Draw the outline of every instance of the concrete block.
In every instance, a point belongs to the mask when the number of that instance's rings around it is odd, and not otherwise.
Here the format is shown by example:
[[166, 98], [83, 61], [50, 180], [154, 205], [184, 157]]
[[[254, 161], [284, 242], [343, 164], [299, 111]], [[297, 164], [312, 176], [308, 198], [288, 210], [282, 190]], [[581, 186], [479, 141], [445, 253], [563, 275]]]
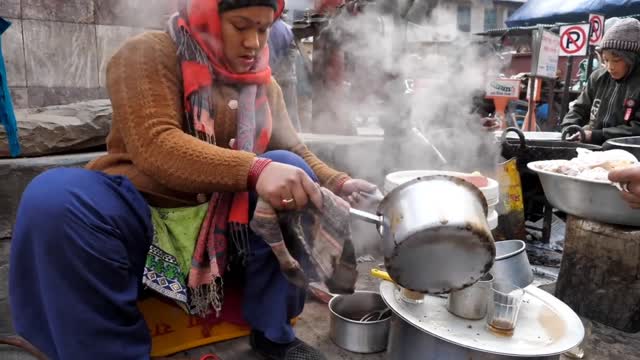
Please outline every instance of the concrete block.
[[[11, 317], [11, 313], [8, 299], [6, 300], [0, 300], [0, 334], [11, 334], [15, 332], [12, 322]], [[6, 354], [0, 350], [0, 359], [4, 360], [9, 358], [3, 356]], [[6, 284], [2, 284], [0, 288], [7, 285]], [[12, 348], [16, 351], [18, 349]], [[0, 273], [2, 270], [0, 267]]]
[[96, 16], [96, 23], [100, 25], [116, 25], [159, 29], [163, 28], [170, 12], [175, 7], [171, 0], [95, 0]]
[[[17, 124], [22, 156], [33, 157], [55, 154], [76, 153], [82, 151], [89, 151], [98, 147], [104, 148], [105, 140], [111, 128], [112, 108], [109, 100], [96, 100], [64, 105], [53, 106], [34, 109], [25, 109], [16, 111]], [[0, 127], [0, 157], [9, 157], [8, 146], [8, 140], [5, 132]]]
[[94, 0], [22, 0], [23, 19], [49, 20], [54, 21], [60, 21], [76, 23], [95, 23], [94, 8]]
[[7, 73], [7, 78], [9, 86], [13, 86], [26, 87], [26, 75], [24, 51], [24, 43], [22, 33], [22, 21], [15, 19], [7, 19], [12, 23], [5, 33], [2, 34], [2, 52]]
[[0, 239], [0, 255], [2, 259], [0, 263], [0, 334], [13, 333], [13, 327], [11, 321], [9, 302], [9, 291], [8, 287], [9, 271], [8, 256], [9, 258], [9, 249], [10, 241]]
[[28, 97], [27, 92], [28, 94], [27, 88], [23, 87], [12, 87], [9, 89], [12, 100], [14, 109], [28, 108]]
[[169, 0], [169, 6], [168, 4], [169, 13], [173, 13], [178, 11], [187, 1], [188, 0]]
[[316, 156], [329, 165], [336, 169], [347, 173], [354, 178], [362, 178], [377, 184], [381, 186], [383, 181], [383, 166], [381, 166], [381, 159], [379, 154], [383, 153], [383, 138], [379, 136], [346, 136], [302, 133], [300, 136], [303, 141]]
[[0, 206], [0, 239], [11, 237], [16, 212], [22, 192], [33, 178], [48, 169], [59, 167], [83, 167], [90, 161], [105, 153], [99, 152], [92, 153], [87, 153], [29, 158], [7, 159], [0, 159], [0, 198], [2, 201], [2, 206]]
[[0, 346], [0, 359], [7, 360], [38, 360], [26, 352], [19, 349], [15, 347], [7, 346]]
[[145, 31], [146, 29], [123, 26], [97, 25], [97, 47], [99, 63], [99, 83], [101, 87], [106, 87], [106, 80], [105, 78], [107, 65], [110, 59], [113, 55], [127, 39]]
[[[9, 260], [10, 244], [10, 239], [8, 238], [0, 238], [0, 266], [2, 266], [6, 264], [8, 264]], [[0, 299], [3, 299], [2, 294], [0, 289]]]
[[[10, 243], [9, 239], [0, 239], [0, 334], [11, 333], [13, 332], [13, 327], [11, 323], [10, 308], [9, 309], [8, 291], [9, 257]], [[0, 350], [0, 358], [5, 359], [2, 352]]]
[[9, 18], [14, 18], [18, 19], [21, 18], [20, 0], [2, 0], [2, 4], [0, 7], [0, 17]]
[[27, 89], [28, 105], [33, 108], [55, 105], [61, 105], [88, 100], [103, 99], [107, 99], [108, 97], [106, 89], [102, 88], [60, 87], [30, 87]]
[[27, 81], [29, 86], [98, 88], [98, 69], [95, 25], [43, 21], [23, 20]]
[[[8, 300], [9, 294], [8, 290], [9, 268], [9, 264], [0, 265], [0, 302]], [[0, 324], [0, 334], [2, 331], [2, 324]], [[2, 242], [10, 243], [7, 241], [2, 239]], [[8, 251], [7, 254], [8, 256]]]

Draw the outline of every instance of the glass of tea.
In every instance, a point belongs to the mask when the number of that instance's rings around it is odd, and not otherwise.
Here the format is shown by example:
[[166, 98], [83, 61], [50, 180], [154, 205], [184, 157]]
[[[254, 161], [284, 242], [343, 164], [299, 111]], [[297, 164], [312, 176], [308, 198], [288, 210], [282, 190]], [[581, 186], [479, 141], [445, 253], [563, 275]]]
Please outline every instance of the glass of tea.
[[512, 336], [516, 325], [519, 311], [524, 295], [524, 290], [508, 282], [502, 281], [494, 281], [491, 286], [492, 288], [492, 298], [488, 305], [486, 318], [489, 330], [498, 335], [507, 336]]

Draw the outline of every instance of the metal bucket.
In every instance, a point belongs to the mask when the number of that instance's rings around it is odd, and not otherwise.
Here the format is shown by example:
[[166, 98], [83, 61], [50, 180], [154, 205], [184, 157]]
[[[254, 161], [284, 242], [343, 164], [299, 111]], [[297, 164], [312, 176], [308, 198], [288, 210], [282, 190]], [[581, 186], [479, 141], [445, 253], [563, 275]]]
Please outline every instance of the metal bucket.
[[[330, 324], [330, 338], [339, 347], [355, 353], [374, 353], [384, 351], [387, 345], [391, 312], [378, 293], [365, 291], [358, 291], [351, 295], [340, 295], [330, 299], [329, 308], [331, 313]], [[387, 309], [386, 313], [381, 319], [369, 321], [360, 321], [365, 317], [377, 311], [381, 314]]]

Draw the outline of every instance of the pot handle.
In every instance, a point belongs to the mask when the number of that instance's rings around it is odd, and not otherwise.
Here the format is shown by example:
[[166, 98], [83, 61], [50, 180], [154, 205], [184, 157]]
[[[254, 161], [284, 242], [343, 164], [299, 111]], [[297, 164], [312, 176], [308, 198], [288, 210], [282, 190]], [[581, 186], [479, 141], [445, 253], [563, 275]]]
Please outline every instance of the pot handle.
[[583, 143], [585, 141], [586, 137], [586, 136], [585, 132], [583, 128], [577, 125], [570, 125], [563, 130], [561, 140], [565, 141], [567, 136], [572, 132], [574, 132], [571, 130], [577, 130], [580, 134], [580, 138], [579, 142]]
[[352, 208], [350, 208], [350, 214], [354, 217], [360, 220], [374, 224], [378, 226], [378, 227], [382, 226], [382, 217], [377, 215], [372, 214], [368, 212], [363, 211]]
[[507, 133], [512, 132], [516, 133], [519, 138], [520, 142], [520, 148], [524, 150], [526, 147], [525, 135], [524, 134], [521, 130], [515, 127], [509, 127], [503, 131], [501, 138], [501, 142], [503, 142], [504, 143], [507, 139]]
[[394, 282], [392, 278], [389, 276], [388, 272], [374, 268], [370, 270], [371, 277], [372, 276], [379, 279], [391, 282]]

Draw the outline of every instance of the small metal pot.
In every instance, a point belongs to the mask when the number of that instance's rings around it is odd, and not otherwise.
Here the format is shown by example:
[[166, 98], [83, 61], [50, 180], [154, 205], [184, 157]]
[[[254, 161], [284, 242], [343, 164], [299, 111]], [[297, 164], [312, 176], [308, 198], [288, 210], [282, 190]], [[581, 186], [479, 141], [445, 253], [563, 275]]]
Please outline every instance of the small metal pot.
[[384, 197], [378, 206], [376, 215], [352, 209], [351, 213], [361, 219], [374, 223], [383, 239], [383, 248], [386, 269], [393, 280], [402, 287], [416, 292], [438, 294], [462, 289], [475, 283], [491, 268], [495, 254], [494, 241], [487, 222], [488, 207], [485, 197], [479, 189], [466, 181], [455, 177], [442, 175], [433, 175], [414, 179], [397, 187]]
[[499, 241], [495, 243], [496, 249], [496, 258], [491, 273], [494, 277], [495, 281], [506, 281], [521, 288], [525, 288], [533, 282], [534, 278], [533, 274], [526, 251], [526, 245], [524, 241], [518, 240], [507, 240], [503, 241]]
[[[331, 313], [330, 324], [330, 339], [338, 346], [346, 350], [357, 353], [374, 353], [384, 351], [387, 345], [391, 315], [391, 311], [378, 293], [366, 291], [358, 291], [351, 295], [340, 295], [330, 299], [329, 308]], [[377, 314], [373, 320], [367, 321], [360, 321], [367, 316], [370, 320], [373, 314]]]
[[493, 281], [493, 276], [490, 274], [486, 274], [482, 279], [475, 284], [462, 290], [453, 292], [449, 294], [448, 311], [455, 315], [466, 319], [477, 320], [484, 318], [487, 312], [487, 308], [491, 292], [491, 285]]

